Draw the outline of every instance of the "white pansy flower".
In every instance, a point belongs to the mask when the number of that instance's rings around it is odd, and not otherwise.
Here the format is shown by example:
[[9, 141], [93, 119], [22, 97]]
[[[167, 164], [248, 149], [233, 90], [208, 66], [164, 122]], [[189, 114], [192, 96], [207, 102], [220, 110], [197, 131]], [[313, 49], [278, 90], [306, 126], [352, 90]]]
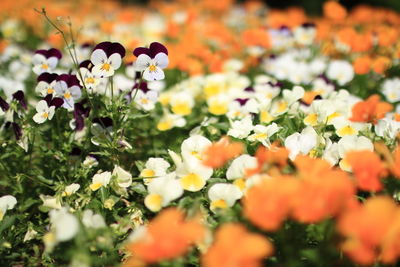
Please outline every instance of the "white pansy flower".
[[14, 208], [17, 202], [16, 198], [13, 196], [9, 195], [5, 195], [5, 196], [0, 197], [0, 221], [2, 220], [7, 210], [10, 210]]
[[92, 228], [96, 229], [106, 227], [106, 224], [103, 217], [99, 214], [94, 214], [94, 212], [92, 210], [88, 209], [83, 212], [82, 218], [82, 222], [86, 228]]
[[228, 180], [234, 180], [234, 184], [239, 187], [242, 191], [244, 191], [246, 187], [245, 183], [246, 171], [249, 169], [253, 169], [257, 167], [258, 166], [258, 162], [256, 158], [246, 154], [243, 154], [232, 161], [226, 172], [226, 176]]
[[399, 101], [400, 101], [400, 79], [398, 78], [395, 78], [391, 79], [387, 79], [383, 82], [382, 87], [382, 91], [386, 98], [388, 102], [393, 103]]
[[212, 142], [207, 138], [203, 136], [199, 135], [194, 135], [184, 140], [181, 145], [181, 152], [182, 156], [186, 159], [186, 158], [193, 157], [199, 160], [203, 160], [202, 156], [205, 149], [211, 145], [212, 145]]
[[43, 202], [43, 206], [48, 208], [55, 209], [59, 209], [61, 208], [61, 204], [59, 200], [56, 197], [47, 195], [40, 195], [40, 198]]
[[129, 187], [132, 183], [132, 176], [130, 173], [123, 169], [119, 166], [115, 166], [112, 173], [112, 176], [116, 178], [116, 181], [119, 187], [125, 188]]
[[400, 131], [400, 122], [399, 122], [392, 119], [384, 118], [380, 120], [378, 120], [378, 122], [374, 127], [375, 132], [377, 136], [384, 137], [391, 139], [394, 139], [396, 136]]
[[199, 191], [205, 186], [206, 182], [211, 176], [213, 172], [213, 169], [205, 166], [196, 158], [192, 157], [184, 158], [183, 162], [177, 166], [176, 174], [179, 178], [180, 183], [183, 188], [188, 191], [194, 192]]
[[153, 179], [148, 185], [148, 194], [145, 199], [144, 202], [147, 208], [152, 211], [155, 212], [159, 211], [161, 208], [167, 206], [172, 201], [180, 197], [183, 193], [183, 189], [179, 181], [174, 176], [170, 177], [162, 177]]
[[36, 106], [36, 109], [37, 113], [33, 116], [33, 120], [37, 123], [39, 124], [44, 123], [47, 119], [50, 120], [53, 118], [55, 111], [55, 106], [50, 106], [50, 108], [45, 100], [40, 100]]
[[270, 144], [269, 138], [279, 131], [281, 128], [275, 123], [273, 123], [267, 126], [261, 125], [257, 125], [253, 127], [254, 134], [251, 134], [247, 139], [252, 142], [256, 141], [260, 142], [265, 146], [269, 146]]
[[344, 85], [352, 80], [354, 76], [354, 72], [353, 67], [350, 63], [344, 60], [334, 60], [330, 62], [330, 63], [327, 70], [327, 76], [329, 79], [337, 81], [337, 82], [340, 86]]
[[167, 174], [167, 170], [170, 166], [170, 165], [167, 161], [162, 158], [149, 158], [145, 164], [145, 168], [141, 171], [140, 176], [148, 179], [144, 179], [144, 182], [147, 183], [151, 181], [153, 177], [159, 177], [164, 176]]
[[96, 191], [97, 190], [103, 186], [107, 186], [109, 183], [112, 175], [111, 172], [107, 171], [105, 172], [99, 173], [94, 175], [92, 179], [92, 184], [91, 182], [90, 188], [92, 191]]
[[62, 192], [62, 196], [69, 196], [73, 194], [79, 190], [80, 186], [80, 185], [76, 183], [72, 183], [74, 184], [71, 184], [65, 187], [64, 191]]
[[298, 154], [302, 154], [305, 155], [309, 153], [317, 144], [317, 138], [318, 136], [314, 129], [310, 126], [309, 126], [304, 129], [303, 129], [301, 133], [295, 133], [291, 135], [286, 138], [284, 143], [286, 148], [289, 150], [289, 159], [294, 160]]
[[79, 224], [77, 218], [73, 215], [68, 212], [66, 207], [56, 210], [51, 210], [49, 214], [50, 218], [52, 232], [55, 234], [55, 238], [57, 242], [67, 241], [73, 238], [78, 232], [79, 228]]
[[231, 122], [231, 127], [227, 133], [228, 135], [233, 137], [242, 139], [247, 137], [250, 133], [252, 131], [253, 127], [251, 116], [248, 116], [240, 120], [238, 120]]
[[223, 209], [231, 207], [235, 204], [235, 202], [243, 196], [243, 194], [239, 187], [233, 184], [218, 183], [211, 186], [208, 192], [208, 196], [210, 200], [210, 208], [213, 212], [217, 209]]

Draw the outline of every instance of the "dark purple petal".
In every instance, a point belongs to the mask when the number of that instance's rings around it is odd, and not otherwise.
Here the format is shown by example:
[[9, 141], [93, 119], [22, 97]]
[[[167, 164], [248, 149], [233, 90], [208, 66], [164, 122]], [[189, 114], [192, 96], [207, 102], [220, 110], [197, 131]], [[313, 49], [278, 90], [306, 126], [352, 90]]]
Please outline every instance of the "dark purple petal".
[[166, 53], [164, 54], [168, 55], [168, 51], [166, 47], [160, 43], [158, 42], [155, 42], [151, 43], [149, 48], [151, 53], [151, 58], [153, 58], [159, 53]]
[[86, 104], [86, 100], [84, 100], [82, 101], [74, 104], [74, 114], [81, 115], [85, 117], [88, 117], [90, 112], [90, 107], [84, 107], [84, 104]]
[[255, 92], [254, 88], [251, 86], [247, 87], [244, 89], [244, 91], [249, 92]]
[[46, 94], [46, 98], [45, 96], [43, 100], [45, 100], [46, 101], [48, 106], [50, 106], [50, 105], [52, 98], [52, 94], [48, 94], [47, 96]]
[[49, 73], [45, 72], [45, 73], [40, 74], [37, 79], [38, 82], [43, 81], [49, 83], [49, 84], [58, 78], [58, 74], [54, 73]]
[[68, 88], [69, 88], [76, 85], [77, 86], [81, 87], [79, 81], [76, 76], [77, 75], [65, 74], [61, 74], [57, 79], [57, 81], [63, 81], [67, 83]]
[[236, 98], [235, 101], [236, 101], [242, 106], [246, 104], [249, 99], [247, 98]]
[[48, 50], [47, 51], [47, 58], [54, 57], [55, 57], [59, 59], [60, 59], [62, 58], [62, 54], [58, 49], [52, 48]]
[[103, 42], [98, 44], [97, 44], [93, 50], [100, 49], [104, 51], [107, 56], [108, 57], [115, 53], [121, 54], [120, 55], [122, 59], [125, 55], [125, 49], [120, 43], [114, 42], [116, 43], [107, 42]]
[[120, 43], [116, 42], [114, 43], [112, 43], [112, 53], [109, 55], [113, 55], [111, 54], [116, 53], [120, 54], [121, 58], [123, 58], [124, 57], [126, 52], [125, 49]]
[[148, 48], [143, 47], [140, 47], [136, 48], [133, 52], [133, 54], [137, 57], [142, 54], [145, 54], [149, 56], [149, 57], [153, 57], [151, 55], [150, 49]]
[[86, 60], [80, 63], [79, 68], [85, 68], [91, 71], [91, 70], [93, 67], [93, 65], [90, 60]]
[[100, 118], [95, 118], [93, 119], [93, 123], [98, 123], [102, 126], [107, 127], [105, 128], [112, 126], [113, 124], [113, 122], [111, 118], [107, 117], [98, 117]]
[[16, 140], [20, 140], [22, 136], [22, 130], [21, 128], [17, 123], [13, 122], [12, 123], [13, 130], [16, 138]]
[[25, 100], [24, 93], [24, 92], [20, 90], [18, 91], [12, 95], [13, 97], [13, 99], [17, 100], [24, 109], [27, 109], [27, 105]]
[[[64, 103], [64, 100], [62, 98], [56, 97], [52, 99], [48, 105], [51, 106], [55, 106], [57, 108], [61, 107]], [[51, 94], [50, 96], [52, 96]]]
[[0, 95], [0, 108], [5, 112], [9, 109], [9, 105]]
[[304, 28], [315, 28], [315, 24], [311, 22], [305, 22], [307, 23], [303, 23], [301, 26]]
[[138, 88], [145, 93], [149, 91], [148, 87], [147, 82], [143, 81], [141, 83], [137, 83], [133, 86], [132, 90], [133, 92], [136, 88], [140, 87]]
[[40, 54], [44, 56], [46, 59], [47, 57], [47, 50], [41, 49], [40, 50], [36, 50], [35, 53], [36, 54]]

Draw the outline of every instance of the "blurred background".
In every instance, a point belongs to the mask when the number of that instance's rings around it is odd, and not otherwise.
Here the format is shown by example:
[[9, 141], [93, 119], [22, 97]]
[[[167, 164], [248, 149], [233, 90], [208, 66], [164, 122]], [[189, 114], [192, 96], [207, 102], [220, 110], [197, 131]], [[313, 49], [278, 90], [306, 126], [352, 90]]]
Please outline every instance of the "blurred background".
[[[286, 8], [289, 6], [302, 6], [306, 10], [307, 14], [312, 15], [322, 15], [322, 9], [323, 3], [328, 0], [283, 0], [285, 1], [279, 0], [268, 0], [263, 2], [274, 8]], [[363, 4], [374, 6], [384, 7], [393, 9], [400, 12], [400, 0], [341, 0], [340, 3], [348, 8], [351, 8], [358, 5]], [[146, 0], [120, 0], [120, 2], [125, 3], [145, 4], [150, 1]], [[237, 2], [242, 2], [241, 0]]]

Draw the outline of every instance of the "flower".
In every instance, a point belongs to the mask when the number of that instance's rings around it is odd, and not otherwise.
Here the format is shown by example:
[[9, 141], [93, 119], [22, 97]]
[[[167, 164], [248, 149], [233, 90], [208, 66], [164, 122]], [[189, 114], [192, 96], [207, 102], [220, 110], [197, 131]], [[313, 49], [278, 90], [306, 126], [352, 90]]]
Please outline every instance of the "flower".
[[243, 195], [243, 194], [240, 188], [234, 184], [216, 183], [211, 186], [208, 192], [208, 196], [210, 200], [210, 210], [214, 211], [217, 209], [223, 209], [231, 207], [235, 204], [236, 200], [240, 199]]
[[107, 186], [109, 183], [112, 176], [111, 172], [107, 171], [105, 172], [99, 173], [94, 175], [92, 179], [92, 184], [90, 185], [90, 189], [93, 191], [95, 191], [104, 186]]
[[344, 85], [352, 80], [354, 76], [354, 71], [352, 65], [348, 62], [344, 60], [332, 60], [329, 65], [326, 73], [328, 78], [332, 80], [336, 80], [339, 85]]
[[183, 141], [181, 145], [181, 153], [184, 159], [188, 158], [193, 157], [200, 161], [202, 160], [204, 150], [212, 144], [212, 142], [207, 138], [203, 136], [199, 135], [193, 135]]
[[97, 92], [97, 88], [100, 83], [101, 79], [100, 76], [92, 74], [93, 66], [93, 65], [90, 60], [84, 60], [79, 66], [79, 75], [76, 76], [79, 81], [80, 86], [84, 87], [90, 92]]
[[164, 73], [162, 69], [166, 68], [169, 62], [168, 57], [168, 52], [167, 48], [163, 45], [157, 42], [154, 42], [150, 44], [149, 48], [141, 47], [136, 48], [133, 53], [137, 58], [135, 65], [138, 70], [143, 71], [143, 78], [149, 81], [160, 80], [164, 79], [165, 77]]
[[230, 142], [229, 138], [223, 137], [217, 142], [207, 147], [203, 150], [202, 163], [206, 166], [213, 168], [217, 168], [222, 167], [225, 163], [231, 159], [236, 157], [242, 153], [243, 149], [243, 144], [238, 142]]
[[281, 128], [275, 123], [273, 123], [267, 126], [261, 125], [262, 124], [255, 125], [253, 129], [254, 133], [247, 137], [248, 140], [252, 142], [256, 141], [260, 142], [265, 146], [269, 146], [270, 144], [269, 138], [279, 131]]
[[9, 195], [5, 195], [5, 196], [0, 197], [0, 221], [1, 221], [6, 213], [7, 210], [10, 210], [14, 208], [17, 202], [16, 198], [13, 196]]
[[251, 156], [247, 154], [243, 154], [233, 160], [228, 168], [226, 172], [226, 176], [228, 180], [234, 180], [234, 184], [238, 186], [242, 191], [246, 188], [245, 182], [245, 178], [247, 177], [247, 171], [250, 170], [257, 168], [258, 164], [258, 162], [256, 158]]
[[176, 173], [179, 178], [181, 185], [185, 190], [193, 192], [199, 191], [205, 186], [206, 182], [211, 176], [213, 172], [213, 169], [205, 166], [201, 164], [201, 161], [194, 157], [184, 158], [184, 161], [177, 166]]
[[37, 79], [38, 83], [34, 91], [43, 96], [43, 97], [49, 94], [55, 94], [55, 90], [54, 88], [57, 81], [58, 75], [58, 74], [53, 73], [49, 73], [45, 72], [45, 73], [40, 74]]
[[175, 179], [175, 175], [167, 175], [169, 176], [160, 177], [153, 179], [148, 185], [148, 193], [149, 193], [146, 197], [144, 201], [146, 207], [152, 211], [155, 212], [159, 211], [162, 207], [168, 206], [170, 202], [180, 197], [183, 193], [183, 189], [179, 181]]
[[56, 68], [58, 61], [62, 58], [62, 54], [61, 53], [58, 49], [52, 48], [48, 50], [37, 50], [32, 58], [33, 68], [34, 73], [38, 75], [43, 73], [52, 71]]
[[358, 187], [362, 190], [376, 192], [382, 190], [383, 186], [380, 180], [386, 173], [385, 168], [383, 164], [378, 155], [371, 151], [367, 150], [360, 150], [356, 151], [351, 151], [346, 154], [345, 159], [350, 165], [356, 179]]
[[94, 48], [90, 58], [91, 63], [94, 65], [91, 74], [102, 77], [108, 77], [113, 76], [115, 71], [121, 66], [122, 59], [125, 55], [125, 49], [120, 43], [114, 42], [115, 43], [109, 42], [104, 42], [97, 44]]
[[352, 109], [352, 117], [349, 119], [354, 122], [370, 122], [376, 124], [378, 120], [384, 118], [385, 114], [393, 109], [393, 107], [391, 104], [384, 102], [380, 102], [380, 98], [379, 95], [373, 95], [369, 97], [364, 101], [361, 101], [355, 104]]
[[112, 176], [116, 178], [116, 181], [119, 187], [125, 188], [129, 187], [132, 183], [132, 175], [128, 172], [123, 169], [119, 166], [116, 165], [113, 170], [112, 175]]
[[167, 174], [167, 170], [170, 166], [170, 165], [167, 161], [162, 158], [150, 158], [146, 161], [145, 166], [145, 168], [141, 171], [140, 176], [148, 179], [144, 179], [144, 183], [148, 183], [153, 179], [151, 178], [164, 176]]
[[37, 113], [33, 116], [33, 120], [37, 123], [40, 124], [44, 123], [47, 119], [50, 120], [53, 118], [55, 111], [55, 106], [50, 106], [50, 108], [45, 100], [40, 100], [36, 106], [36, 109]]
[[309, 126], [304, 129], [303, 129], [301, 133], [295, 133], [289, 136], [285, 139], [285, 147], [290, 151], [289, 158], [293, 161], [299, 153], [305, 155], [309, 153], [317, 144], [317, 138], [318, 136], [314, 129], [310, 126]]
[[80, 98], [82, 93], [81, 90], [80, 86], [79, 81], [75, 75], [63, 74], [59, 76], [58, 75], [57, 81], [54, 87], [55, 93], [56, 96], [61, 97], [64, 101], [62, 107], [67, 108], [65, 109], [72, 110], [74, 107], [74, 103]]
[[62, 196], [70, 196], [76, 192], [78, 189], [79, 191], [80, 185], [78, 184], [75, 183], [71, 184], [65, 187], [64, 191], [62, 192]]
[[82, 222], [84, 226], [88, 228], [92, 228], [96, 229], [106, 227], [106, 224], [103, 217], [99, 214], [94, 214], [94, 212], [92, 210], [88, 209], [83, 212], [82, 218]]
[[164, 260], [168, 260], [176, 258], [185, 254], [194, 243], [200, 241], [203, 237], [205, 232], [203, 226], [196, 218], [192, 219], [185, 219], [183, 212], [175, 208], [170, 208], [161, 212], [144, 228], [140, 228], [135, 232], [136, 236], [132, 242], [127, 247], [133, 254], [132, 258], [125, 262], [124, 267], [137, 266], [138, 263], [142, 263], [142, 265], [146, 263], [150, 264], [157, 263]]
[[231, 127], [228, 131], [228, 135], [236, 138], [243, 139], [247, 137], [249, 135], [253, 128], [253, 124], [252, 121], [251, 116], [246, 116], [245, 118], [231, 122]]
[[230, 223], [223, 225], [217, 229], [213, 243], [202, 257], [202, 266], [209, 267], [229, 266], [234, 267], [244, 266], [249, 267], [256, 267], [261, 266], [261, 261], [273, 253], [273, 245], [264, 237], [262, 235], [249, 232], [244, 226], [238, 223]]
[[60, 242], [67, 241], [73, 238], [78, 232], [79, 228], [79, 224], [77, 218], [73, 215], [69, 213], [65, 207], [57, 210], [51, 210], [49, 214], [50, 217], [51, 229], [55, 236], [55, 241]]

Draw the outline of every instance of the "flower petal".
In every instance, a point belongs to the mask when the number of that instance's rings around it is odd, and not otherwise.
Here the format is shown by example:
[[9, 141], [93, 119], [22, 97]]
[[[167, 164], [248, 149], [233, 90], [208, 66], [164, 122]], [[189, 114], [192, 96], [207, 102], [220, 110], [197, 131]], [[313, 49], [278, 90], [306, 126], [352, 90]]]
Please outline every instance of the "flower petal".
[[120, 54], [119, 53], [115, 53], [113, 54], [109, 57], [109, 61], [111, 65], [114, 69], [114, 70], [118, 69], [121, 65], [122, 59]]
[[150, 64], [152, 60], [151, 59], [148, 55], [144, 54], [140, 54], [142, 55], [139, 55], [135, 63], [137, 69], [141, 71], [145, 70]]
[[159, 53], [155, 56], [154, 61], [156, 62], [157, 66], [161, 68], [162, 69], [166, 68], [168, 65], [169, 61], [168, 56], [164, 53]]
[[103, 50], [99, 49], [95, 49], [92, 54], [90, 59], [93, 64], [94, 65], [98, 65], [106, 61], [107, 61], [107, 57], [106, 53]]

